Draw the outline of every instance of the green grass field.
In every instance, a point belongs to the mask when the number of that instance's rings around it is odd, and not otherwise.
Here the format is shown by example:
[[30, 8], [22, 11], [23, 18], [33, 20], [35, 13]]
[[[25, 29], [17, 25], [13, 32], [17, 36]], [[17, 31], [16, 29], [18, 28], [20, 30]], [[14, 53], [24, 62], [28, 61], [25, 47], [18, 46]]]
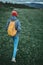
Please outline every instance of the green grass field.
[[4, 29], [6, 25], [7, 20], [11, 15], [12, 8], [11, 10], [11, 8], [7, 8], [3, 7], [4, 8], [0, 8], [0, 65], [43, 65], [43, 10], [41, 9], [27, 9], [13, 8], [17, 10], [19, 14], [18, 17], [21, 23], [21, 27], [22, 29], [20, 34], [19, 47], [18, 45], [19, 51], [17, 53], [17, 57], [16, 58], [17, 62], [16, 63], [12, 63], [11, 61], [12, 55], [13, 46], [13, 42], [12, 38], [10, 38], [7, 34], [6, 30]]

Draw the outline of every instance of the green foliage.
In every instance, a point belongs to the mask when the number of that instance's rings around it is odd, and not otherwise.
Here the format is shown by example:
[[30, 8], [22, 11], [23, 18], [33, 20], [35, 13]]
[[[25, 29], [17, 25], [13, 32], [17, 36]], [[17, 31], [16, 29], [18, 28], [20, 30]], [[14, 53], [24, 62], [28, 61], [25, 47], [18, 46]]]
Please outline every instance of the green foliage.
[[12, 38], [11, 38], [7, 35], [7, 31], [5, 29], [6, 24], [7, 20], [11, 15], [12, 8], [11, 10], [11, 8], [7, 8], [3, 7], [5, 8], [0, 8], [0, 65], [43, 65], [43, 10], [41, 9], [24, 9], [16, 8], [18, 9], [14, 8], [18, 11], [19, 14], [18, 17], [21, 23], [22, 30], [21, 31], [20, 36], [19, 47], [18, 45], [19, 51], [17, 53], [17, 58], [16, 56], [17, 63], [16, 64], [11, 62], [12, 55], [13, 49], [13, 42]]

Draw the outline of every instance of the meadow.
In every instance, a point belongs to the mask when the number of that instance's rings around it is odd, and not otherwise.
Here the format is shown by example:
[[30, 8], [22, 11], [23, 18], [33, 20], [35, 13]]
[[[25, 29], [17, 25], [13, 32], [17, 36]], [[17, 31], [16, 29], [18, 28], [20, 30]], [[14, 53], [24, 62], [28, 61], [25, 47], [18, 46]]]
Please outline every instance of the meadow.
[[[11, 7], [5, 8], [7, 7], [3, 7], [1, 8], [0, 9], [0, 65], [43, 65], [43, 9], [36, 9], [26, 8], [28, 9], [24, 8], [26, 9], [22, 8], [17, 8]], [[17, 57], [16, 58], [17, 62], [15, 63], [11, 62], [12, 55], [13, 49], [13, 42], [12, 38], [11, 38], [7, 35], [7, 31], [5, 29], [6, 23], [8, 19], [11, 15], [11, 11], [14, 9], [16, 9], [17, 10], [19, 15], [18, 16], [19, 21], [20, 19], [21, 26], [22, 30], [21, 28], [20, 36], [19, 45], [18, 44], [19, 51], [17, 53]]]

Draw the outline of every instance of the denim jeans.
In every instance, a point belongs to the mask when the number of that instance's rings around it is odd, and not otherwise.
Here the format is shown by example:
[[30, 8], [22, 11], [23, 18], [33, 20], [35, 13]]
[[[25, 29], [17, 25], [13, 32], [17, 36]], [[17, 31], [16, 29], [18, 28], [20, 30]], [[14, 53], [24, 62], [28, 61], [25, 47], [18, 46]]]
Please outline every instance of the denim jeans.
[[19, 40], [19, 36], [17, 35], [13, 37], [14, 44], [13, 55], [14, 59], [15, 58], [17, 53], [17, 49]]

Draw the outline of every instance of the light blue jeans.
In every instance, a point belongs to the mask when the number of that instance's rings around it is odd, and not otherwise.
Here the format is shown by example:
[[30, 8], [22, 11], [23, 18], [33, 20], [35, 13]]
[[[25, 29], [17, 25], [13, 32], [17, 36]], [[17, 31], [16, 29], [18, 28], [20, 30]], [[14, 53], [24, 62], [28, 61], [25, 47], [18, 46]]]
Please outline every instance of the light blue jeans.
[[13, 53], [13, 57], [16, 58], [17, 50], [19, 40], [19, 36], [17, 35], [13, 37], [14, 45]]

